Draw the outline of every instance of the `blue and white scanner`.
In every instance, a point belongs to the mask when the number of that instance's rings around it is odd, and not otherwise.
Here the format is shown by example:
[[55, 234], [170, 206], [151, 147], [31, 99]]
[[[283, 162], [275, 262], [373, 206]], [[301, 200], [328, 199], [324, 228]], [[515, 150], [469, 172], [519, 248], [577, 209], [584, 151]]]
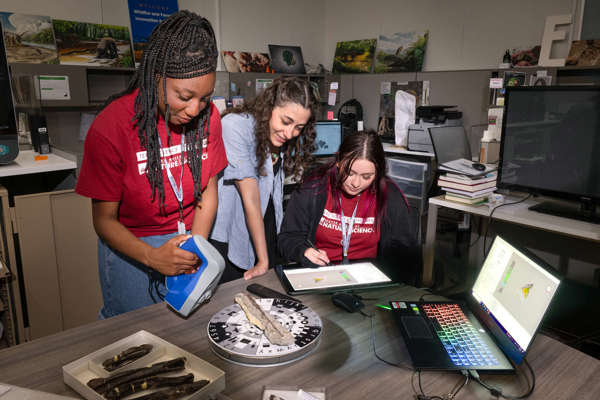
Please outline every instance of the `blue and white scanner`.
[[225, 267], [225, 261], [218, 251], [205, 239], [199, 235], [195, 235], [183, 243], [179, 247], [197, 255], [200, 261], [200, 265], [197, 271], [192, 274], [184, 274], [166, 277], [166, 285], [168, 292], [165, 297], [165, 301], [174, 309], [183, 316], [186, 317], [203, 302], [210, 298], [220, 279]]

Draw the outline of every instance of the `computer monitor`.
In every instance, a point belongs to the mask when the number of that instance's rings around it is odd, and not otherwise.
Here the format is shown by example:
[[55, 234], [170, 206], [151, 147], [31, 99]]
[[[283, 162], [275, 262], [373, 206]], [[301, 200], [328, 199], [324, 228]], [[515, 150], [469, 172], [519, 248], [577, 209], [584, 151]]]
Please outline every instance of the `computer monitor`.
[[600, 87], [586, 86], [575, 87], [561, 86], [548, 86], [544, 87], [507, 87], [501, 137], [500, 160], [498, 178], [498, 187], [519, 190], [532, 193], [580, 201], [570, 208], [557, 202], [545, 202], [536, 206], [534, 210], [579, 219], [600, 222], [599, 217], [595, 211], [600, 202], [600, 112]]
[[315, 156], [333, 156], [338, 150], [342, 140], [342, 129], [340, 121], [317, 121], [315, 125], [316, 133], [315, 143], [316, 149], [312, 154]]
[[428, 128], [438, 165], [463, 158], [471, 161], [471, 152], [464, 128], [463, 126], [433, 126]]

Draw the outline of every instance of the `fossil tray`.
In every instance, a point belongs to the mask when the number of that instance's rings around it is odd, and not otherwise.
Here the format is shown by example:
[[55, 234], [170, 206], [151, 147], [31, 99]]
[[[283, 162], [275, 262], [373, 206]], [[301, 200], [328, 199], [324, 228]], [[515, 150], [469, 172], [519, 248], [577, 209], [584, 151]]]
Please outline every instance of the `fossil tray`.
[[[190, 373], [194, 373], [194, 381], [205, 379], [209, 381], [207, 385], [194, 393], [181, 399], [204, 399], [221, 392], [225, 387], [225, 373], [211, 364], [186, 351], [148, 332], [142, 330], [90, 354], [63, 366], [63, 381], [85, 398], [91, 400], [96, 399], [101, 400], [105, 398], [86, 385], [89, 380], [95, 378], [106, 378], [112, 375], [126, 370], [150, 366], [155, 363], [169, 360], [180, 357], [186, 357], [185, 370], [159, 375], [163, 376], [177, 376]], [[130, 347], [142, 345], [143, 344], [150, 344], [154, 347], [148, 354], [128, 364], [109, 372], [104, 369], [102, 362]], [[133, 398], [153, 392], [149, 390], [136, 393], [123, 399]]]

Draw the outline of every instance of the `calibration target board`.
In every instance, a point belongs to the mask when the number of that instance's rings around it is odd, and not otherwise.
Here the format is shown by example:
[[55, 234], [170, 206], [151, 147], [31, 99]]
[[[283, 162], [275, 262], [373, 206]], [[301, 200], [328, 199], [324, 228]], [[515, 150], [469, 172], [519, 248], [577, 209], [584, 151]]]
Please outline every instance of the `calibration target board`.
[[298, 302], [284, 299], [255, 299], [264, 311], [272, 316], [294, 335], [295, 340], [294, 344], [287, 346], [272, 345], [261, 330], [249, 322], [244, 312], [238, 304], [234, 304], [223, 309], [214, 315], [208, 323], [208, 334], [213, 352], [229, 361], [251, 366], [269, 366], [287, 363], [301, 358], [317, 347], [322, 333], [322, 323], [320, 318], [313, 310]]

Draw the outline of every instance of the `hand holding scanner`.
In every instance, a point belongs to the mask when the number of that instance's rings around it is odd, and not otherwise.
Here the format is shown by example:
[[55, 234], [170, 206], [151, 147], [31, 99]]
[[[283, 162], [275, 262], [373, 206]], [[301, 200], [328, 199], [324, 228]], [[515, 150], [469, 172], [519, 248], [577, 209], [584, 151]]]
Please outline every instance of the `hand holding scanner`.
[[186, 317], [204, 301], [210, 298], [220, 279], [225, 267], [225, 261], [218, 251], [205, 239], [199, 235], [195, 235], [181, 244], [179, 248], [194, 253], [199, 258], [200, 264], [196, 272], [191, 274], [184, 274], [166, 277], [166, 285], [168, 292], [165, 298], [166, 303], [183, 316]]

